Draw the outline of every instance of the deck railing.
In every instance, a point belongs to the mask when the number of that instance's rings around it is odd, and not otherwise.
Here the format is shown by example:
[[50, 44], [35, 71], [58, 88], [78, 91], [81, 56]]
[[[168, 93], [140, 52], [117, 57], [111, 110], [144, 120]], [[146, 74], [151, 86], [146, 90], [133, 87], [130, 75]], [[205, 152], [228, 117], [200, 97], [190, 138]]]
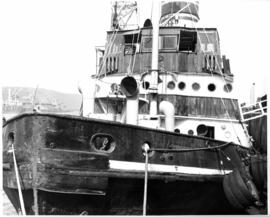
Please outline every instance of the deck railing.
[[265, 100], [259, 101], [253, 104], [247, 105], [242, 105], [241, 107], [241, 111], [242, 121], [244, 122], [255, 119], [259, 118], [265, 115], [267, 115], [267, 99]]

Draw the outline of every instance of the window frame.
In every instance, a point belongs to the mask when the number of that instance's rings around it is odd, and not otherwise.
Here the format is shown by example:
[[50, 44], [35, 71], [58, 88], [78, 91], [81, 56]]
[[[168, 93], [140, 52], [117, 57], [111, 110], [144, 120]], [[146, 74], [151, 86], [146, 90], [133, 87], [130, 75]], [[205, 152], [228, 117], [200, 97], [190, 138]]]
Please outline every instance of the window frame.
[[[152, 52], [152, 35], [142, 35], [141, 42], [141, 52], [145, 52], [143, 53], [148, 52]], [[146, 39], [150, 39], [151, 37], [151, 48], [147, 48], [144, 46], [144, 42]]]
[[[167, 35], [159, 35], [159, 50], [164, 51], [178, 51], [179, 45], [179, 35], [177, 34], [169, 34], [171, 35], [165, 34]], [[175, 48], [167, 48], [163, 47], [163, 45], [164, 41], [163, 41], [165, 37], [172, 37], [170, 38], [174, 37], [176, 39]]]
[[[179, 52], [179, 42], [180, 42], [179, 38], [179, 34], [161, 34], [163, 35], [159, 35], [159, 51], [162, 52]], [[140, 52], [144, 53], [151, 52], [152, 52], [152, 35], [142, 35], [141, 42], [141, 47]], [[162, 39], [166, 37], [172, 37], [176, 38], [176, 41], [175, 48], [166, 48], [162, 47], [163, 45], [163, 41]], [[151, 48], [146, 48], [144, 45], [144, 41], [147, 39], [151, 39]]]
[[[198, 33], [196, 31], [180, 30], [180, 32], [179, 43], [178, 52], [183, 53], [196, 53], [198, 48], [197, 49], [198, 43]], [[182, 37], [186, 37], [181, 35], [183, 35], [183, 33], [188, 33], [186, 32], [196, 35], [196, 43], [194, 45], [194, 50], [190, 49], [192, 50], [180, 50], [181, 46], [181, 41]]]

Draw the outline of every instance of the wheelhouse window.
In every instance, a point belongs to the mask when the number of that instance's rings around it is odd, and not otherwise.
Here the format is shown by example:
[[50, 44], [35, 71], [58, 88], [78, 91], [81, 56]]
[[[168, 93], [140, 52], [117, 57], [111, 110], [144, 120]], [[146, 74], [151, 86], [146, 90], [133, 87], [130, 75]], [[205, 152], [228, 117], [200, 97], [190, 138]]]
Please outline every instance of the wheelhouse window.
[[140, 43], [141, 39], [140, 34], [127, 34], [129, 35], [125, 35], [124, 38], [125, 47], [124, 48], [124, 55], [134, 55], [136, 51], [137, 47]]
[[124, 50], [124, 55], [134, 55], [136, 51], [136, 45], [127, 45], [126, 43]]
[[152, 49], [152, 36], [144, 36], [142, 39], [142, 51], [144, 52], [151, 51]]
[[139, 34], [129, 34], [124, 36], [125, 44], [132, 44], [139, 43], [140, 42], [140, 38]]
[[[159, 50], [173, 50], [177, 51], [178, 44], [178, 40], [177, 35], [168, 35], [164, 36], [159, 36]], [[148, 52], [152, 50], [152, 36], [144, 36], [142, 39], [142, 51], [144, 52]]]
[[177, 40], [177, 36], [175, 35], [171, 35], [173, 36], [161, 36], [159, 37], [160, 43], [159, 42], [160, 46], [160, 49], [165, 50], [177, 50], [177, 44], [178, 46]]
[[179, 51], [186, 52], [195, 52], [197, 41], [197, 33], [192, 31], [180, 31], [180, 40]]

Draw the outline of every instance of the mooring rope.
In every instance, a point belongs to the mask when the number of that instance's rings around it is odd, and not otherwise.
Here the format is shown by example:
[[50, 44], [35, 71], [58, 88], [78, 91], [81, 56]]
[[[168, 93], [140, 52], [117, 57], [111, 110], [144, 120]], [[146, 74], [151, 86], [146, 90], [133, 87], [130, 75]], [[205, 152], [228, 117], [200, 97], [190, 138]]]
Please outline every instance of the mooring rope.
[[24, 202], [22, 194], [21, 186], [20, 181], [18, 169], [16, 160], [15, 151], [13, 144], [12, 143], [12, 148], [11, 150], [13, 154], [14, 167], [15, 171], [17, 184], [18, 188], [19, 197], [20, 203], [22, 214], [24, 216], [26, 215]]
[[205, 151], [209, 150], [218, 149], [222, 148], [231, 144], [233, 142], [226, 142], [228, 143], [221, 144], [221, 145], [205, 147], [197, 148], [193, 148], [177, 149], [172, 149], [156, 148], [151, 148], [147, 151], [165, 152], [167, 153], [168, 152], [186, 152], [201, 151]]
[[233, 142], [230, 142], [216, 146], [208, 147], [197, 148], [189, 149], [191, 148], [183, 149], [166, 149], [154, 148], [150, 148], [148, 144], [146, 143], [144, 144], [142, 148], [145, 155], [145, 168], [144, 185], [143, 204], [143, 216], [146, 216], [147, 204], [147, 197], [148, 179], [148, 169], [149, 153], [150, 151], [163, 152], [186, 152], [199, 151], [203, 151], [216, 149], [220, 150], [220, 149], [225, 147], [231, 144]]
[[145, 172], [144, 187], [143, 204], [143, 216], [146, 216], [147, 202], [147, 193], [148, 177], [148, 152], [150, 148], [148, 144], [144, 144], [143, 150], [145, 153]]

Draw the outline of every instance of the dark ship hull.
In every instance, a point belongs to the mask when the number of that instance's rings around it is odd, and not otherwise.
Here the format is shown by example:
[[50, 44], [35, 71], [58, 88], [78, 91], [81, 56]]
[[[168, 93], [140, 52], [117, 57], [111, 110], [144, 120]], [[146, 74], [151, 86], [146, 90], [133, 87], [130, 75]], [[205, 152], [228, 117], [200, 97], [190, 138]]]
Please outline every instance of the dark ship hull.
[[[143, 211], [142, 205], [143, 203], [143, 179], [119, 178], [109, 178], [108, 189], [105, 195], [67, 194], [38, 190], [38, 210], [39, 214], [54, 215], [78, 215], [83, 213], [91, 215], [142, 215]], [[215, 214], [245, 214], [246, 212], [242, 210], [238, 210], [232, 207], [225, 197], [222, 186], [222, 182], [209, 181], [205, 182], [179, 181], [149, 180], [147, 215], [164, 215]], [[26, 203], [26, 210], [28, 214], [34, 214], [33, 203], [34, 205], [33, 190], [24, 190], [23, 192]], [[17, 209], [20, 208], [17, 189], [5, 188], [5, 191]]]
[[253, 137], [254, 141], [254, 147], [262, 154], [267, 154], [267, 117], [266, 115], [256, 119], [250, 120], [248, 122], [247, 121], [249, 134]]
[[[146, 143], [150, 146], [148, 174], [147, 207], [147, 214], [237, 214], [246, 212], [242, 209], [246, 201], [254, 201], [246, 185], [250, 178], [242, 161], [250, 151], [234, 144], [203, 137], [192, 136], [136, 126], [81, 117], [47, 114], [30, 113], [20, 115], [6, 122], [3, 128], [3, 185], [6, 193], [16, 209], [20, 209], [14, 164], [10, 147], [14, 145], [17, 165], [19, 170], [26, 211], [29, 214], [79, 214], [83, 212], [90, 214], [142, 214], [142, 206], [144, 194], [145, 160], [142, 145]], [[234, 180], [233, 176], [235, 170], [242, 177]], [[238, 199], [234, 192], [240, 190], [237, 195], [243, 196], [244, 200]], [[228, 182], [224, 181], [224, 177], [230, 177]], [[236, 202], [236, 206], [230, 206]]]

